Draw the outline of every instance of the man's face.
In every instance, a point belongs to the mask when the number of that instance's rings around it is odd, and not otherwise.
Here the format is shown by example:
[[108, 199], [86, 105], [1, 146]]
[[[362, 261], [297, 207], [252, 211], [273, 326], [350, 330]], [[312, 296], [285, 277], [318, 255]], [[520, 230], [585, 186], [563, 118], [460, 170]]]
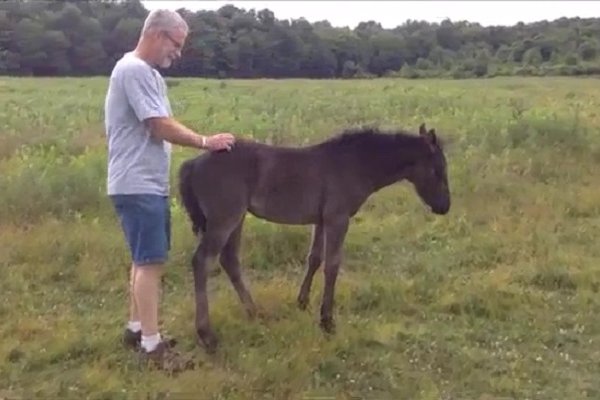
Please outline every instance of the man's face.
[[169, 68], [173, 62], [181, 57], [181, 52], [187, 36], [182, 30], [175, 30], [173, 31], [161, 31], [159, 34], [158, 53], [157, 62], [161, 68]]

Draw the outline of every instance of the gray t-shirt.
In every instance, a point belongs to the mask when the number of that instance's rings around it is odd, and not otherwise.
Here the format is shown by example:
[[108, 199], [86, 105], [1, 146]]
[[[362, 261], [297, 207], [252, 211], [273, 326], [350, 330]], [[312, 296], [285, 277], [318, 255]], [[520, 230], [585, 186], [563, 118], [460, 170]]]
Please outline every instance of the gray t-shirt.
[[145, 125], [144, 120], [151, 117], [168, 117], [172, 115], [165, 82], [159, 72], [143, 60], [130, 53], [126, 53], [116, 64], [112, 72], [105, 101], [105, 126], [108, 144], [108, 162], [107, 191], [108, 195], [121, 194], [148, 194], [169, 195], [169, 175], [171, 156], [171, 143], [151, 137], [149, 128]]

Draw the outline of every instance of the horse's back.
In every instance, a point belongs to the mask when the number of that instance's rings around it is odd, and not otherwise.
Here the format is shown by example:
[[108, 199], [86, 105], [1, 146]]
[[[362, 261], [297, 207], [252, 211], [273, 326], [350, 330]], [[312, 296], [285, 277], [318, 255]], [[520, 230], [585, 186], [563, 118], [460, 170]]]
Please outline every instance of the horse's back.
[[197, 180], [211, 186], [219, 182], [226, 181], [236, 185], [239, 181], [246, 180], [252, 173], [256, 166], [258, 153], [256, 143], [244, 141], [238, 141], [230, 151], [225, 150], [217, 151], [208, 151], [188, 161], [192, 163], [193, 173]]

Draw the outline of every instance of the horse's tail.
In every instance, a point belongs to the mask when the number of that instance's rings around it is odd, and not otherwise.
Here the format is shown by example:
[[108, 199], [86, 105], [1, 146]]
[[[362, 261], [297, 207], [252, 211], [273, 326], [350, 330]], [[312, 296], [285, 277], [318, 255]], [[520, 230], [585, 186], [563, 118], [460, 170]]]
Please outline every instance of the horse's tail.
[[192, 160], [187, 160], [182, 163], [179, 172], [179, 190], [182, 203], [192, 223], [192, 229], [195, 235], [198, 235], [198, 231], [206, 232], [206, 218], [199, 205], [195, 196], [193, 188], [193, 164]]

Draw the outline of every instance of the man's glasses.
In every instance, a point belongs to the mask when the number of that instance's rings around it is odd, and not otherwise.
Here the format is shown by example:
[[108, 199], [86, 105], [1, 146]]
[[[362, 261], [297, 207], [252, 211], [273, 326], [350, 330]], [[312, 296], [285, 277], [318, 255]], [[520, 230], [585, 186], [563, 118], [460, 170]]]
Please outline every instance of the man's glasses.
[[163, 33], [173, 44], [176, 48], [176, 49], [181, 50], [182, 48], [182, 44], [175, 40], [167, 31], [163, 31]]

